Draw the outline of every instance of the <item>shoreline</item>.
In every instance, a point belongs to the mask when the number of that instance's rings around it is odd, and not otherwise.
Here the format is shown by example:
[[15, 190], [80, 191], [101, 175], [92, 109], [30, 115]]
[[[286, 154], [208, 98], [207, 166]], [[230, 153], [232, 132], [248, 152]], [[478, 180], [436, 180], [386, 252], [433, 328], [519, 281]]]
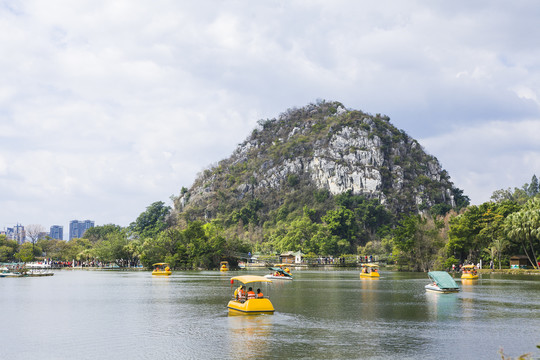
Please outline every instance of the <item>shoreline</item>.
[[540, 270], [530, 269], [481, 269], [477, 270], [479, 274], [499, 274], [518, 275], [540, 275]]

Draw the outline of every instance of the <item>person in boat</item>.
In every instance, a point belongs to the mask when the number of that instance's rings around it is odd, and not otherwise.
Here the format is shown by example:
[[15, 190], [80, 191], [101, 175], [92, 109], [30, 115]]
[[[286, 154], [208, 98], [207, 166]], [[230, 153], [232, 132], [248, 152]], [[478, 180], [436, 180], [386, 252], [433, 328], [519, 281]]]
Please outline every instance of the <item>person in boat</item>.
[[243, 284], [239, 292], [239, 301], [244, 302], [246, 301], [246, 288]]
[[246, 299], [246, 294], [245, 287], [246, 286], [242, 285], [240, 287], [236, 289], [234, 294], [235, 298], [237, 301], [244, 302]]
[[170, 270], [169, 266], [166, 266], [165, 269], [165, 271], [170, 271]]
[[257, 298], [256, 297], [256, 295], [252, 288], [253, 287], [249, 287], [247, 294], [247, 298], [248, 300], [253, 299]]
[[257, 298], [263, 298], [264, 296], [260, 289], [257, 289]]

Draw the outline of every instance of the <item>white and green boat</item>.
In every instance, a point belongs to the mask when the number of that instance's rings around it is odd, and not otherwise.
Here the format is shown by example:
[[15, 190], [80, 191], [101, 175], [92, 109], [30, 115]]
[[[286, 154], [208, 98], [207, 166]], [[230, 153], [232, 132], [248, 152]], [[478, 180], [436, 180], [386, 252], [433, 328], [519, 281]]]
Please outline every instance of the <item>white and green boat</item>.
[[459, 292], [459, 287], [452, 277], [446, 272], [442, 271], [432, 271], [428, 272], [428, 276], [433, 282], [425, 286], [426, 291], [429, 291], [443, 293], [448, 293]]

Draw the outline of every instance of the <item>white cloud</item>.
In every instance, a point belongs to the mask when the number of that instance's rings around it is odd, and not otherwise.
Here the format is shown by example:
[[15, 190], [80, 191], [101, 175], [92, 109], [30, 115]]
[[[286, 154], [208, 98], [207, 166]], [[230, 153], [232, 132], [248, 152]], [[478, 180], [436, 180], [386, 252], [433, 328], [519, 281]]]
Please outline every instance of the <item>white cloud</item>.
[[[4, 2], [0, 7], [0, 50], [9, 56], [0, 57], [0, 210], [0, 227], [16, 222], [66, 225], [73, 218], [92, 218], [98, 223], [112, 222], [127, 225], [153, 201], [164, 200], [192, 182], [197, 172], [227, 156], [247, 136], [260, 118], [274, 117], [289, 107], [304, 105], [319, 98], [342, 101], [348, 107], [390, 115], [394, 124], [414, 137], [424, 138], [431, 153], [439, 158], [459, 187], [474, 199], [485, 199], [485, 193], [507, 186], [518, 186], [538, 170], [537, 149], [532, 142], [528, 148], [521, 147], [530, 132], [516, 126], [533, 126], [539, 117], [540, 51], [533, 40], [540, 37], [537, 21], [540, 7], [533, 1], [516, 4], [458, 2], [458, 4], [390, 1], [371, 4], [347, 1], [284, 1], [261, 3], [242, 1], [190, 3], [173, 1], [51, 1]], [[490, 153], [509, 163], [496, 175], [489, 166]], [[477, 155], [454, 162], [457, 147], [468, 149]], [[474, 134], [481, 137], [484, 148], [477, 148]]]
[[471, 203], [479, 204], [489, 200], [495, 190], [518, 187], [530, 181], [533, 175], [540, 175], [540, 119], [538, 120], [523, 120], [512, 122], [495, 121], [479, 125], [473, 125], [456, 129], [443, 135], [425, 138], [419, 140], [429, 153], [437, 157], [444, 168], [448, 170], [456, 186], [464, 190], [465, 195], [471, 196]]

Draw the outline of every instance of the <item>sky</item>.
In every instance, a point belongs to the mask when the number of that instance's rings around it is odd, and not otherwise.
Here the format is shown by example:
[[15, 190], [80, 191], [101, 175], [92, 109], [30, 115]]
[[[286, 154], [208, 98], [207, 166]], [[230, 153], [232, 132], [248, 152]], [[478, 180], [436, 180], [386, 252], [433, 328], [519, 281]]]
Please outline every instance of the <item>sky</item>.
[[15, 225], [63, 225], [66, 239], [70, 221], [90, 219], [98, 225], [113, 224], [127, 226], [152, 203], [160, 200], [172, 206], [170, 197], [191, 186], [197, 174], [229, 156], [262, 119], [273, 119], [291, 107], [301, 107], [321, 99], [342, 102], [346, 108], [388, 115], [392, 124], [419, 141], [426, 151], [437, 158], [454, 183], [475, 205], [488, 201], [495, 190], [519, 187], [540, 175], [540, 5], [539, 1], [344, 1], [273, 1], [81, 0], [0, 0], [0, 230]]

